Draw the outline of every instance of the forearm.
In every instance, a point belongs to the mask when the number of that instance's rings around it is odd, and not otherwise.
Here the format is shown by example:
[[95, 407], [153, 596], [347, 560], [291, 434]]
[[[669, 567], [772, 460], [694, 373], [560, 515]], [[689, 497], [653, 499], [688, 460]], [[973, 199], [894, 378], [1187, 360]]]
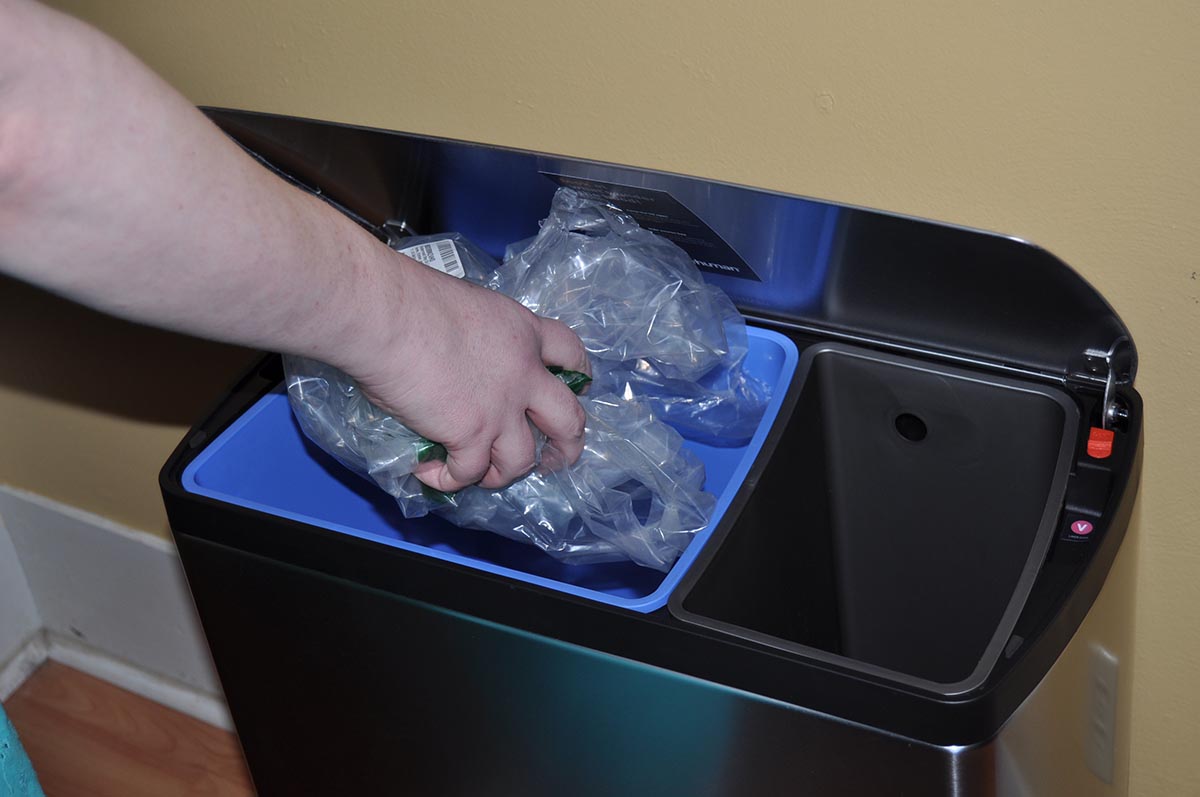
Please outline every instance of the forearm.
[[583, 448], [583, 411], [571, 392], [543, 366], [587, 370], [587, 355], [577, 337], [561, 324], [538, 317], [504, 296], [429, 269], [393, 252], [321, 201], [282, 182], [250, 159], [173, 90], [113, 41], [76, 21], [25, 0], [0, 0], [0, 270], [116, 315], [205, 337], [321, 359], [348, 372], [380, 407], [448, 449], [447, 462], [424, 462], [418, 476], [439, 490], [453, 491], [476, 482], [496, 488], [529, 471], [536, 455], [529, 420], [545, 432], [565, 463], [576, 460]]
[[365, 339], [367, 329], [377, 336], [382, 327], [374, 316], [405, 303], [404, 291], [420, 292], [424, 275], [399, 280], [397, 271], [413, 268], [325, 204], [283, 182], [253, 162], [184, 99], [111, 40], [72, 19], [29, 3], [0, 0], [0, 26], [8, 31], [0, 45], [0, 160], [7, 164], [0, 178], [0, 265], [11, 274], [121, 316], [198, 335], [326, 359], [345, 368], [352, 367], [353, 351], [385, 342]]

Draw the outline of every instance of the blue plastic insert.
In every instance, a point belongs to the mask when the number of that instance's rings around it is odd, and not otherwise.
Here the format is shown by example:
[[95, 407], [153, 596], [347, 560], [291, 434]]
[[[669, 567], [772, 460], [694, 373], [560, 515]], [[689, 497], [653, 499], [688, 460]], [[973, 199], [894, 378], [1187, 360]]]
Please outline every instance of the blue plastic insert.
[[562, 564], [534, 547], [487, 532], [459, 528], [432, 516], [414, 520], [405, 519], [393, 499], [373, 484], [346, 469], [306, 440], [295, 421], [282, 387], [264, 396], [202, 451], [183, 472], [183, 485], [187, 491], [234, 505], [301, 522], [646, 614], [664, 605], [712, 533], [753, 464], [775, 420], [798, 363], [796, 344], [778, 333], [750, 327], [746, 369], [773, 386], [772, 399], [756, 434], [745, 447], [719, 448], [691, 441], [685, 444], [706, 463], [706, 490], [718, 497], [713, 519], [694, 539], [667, 574], [627, 562], [577, 566]]

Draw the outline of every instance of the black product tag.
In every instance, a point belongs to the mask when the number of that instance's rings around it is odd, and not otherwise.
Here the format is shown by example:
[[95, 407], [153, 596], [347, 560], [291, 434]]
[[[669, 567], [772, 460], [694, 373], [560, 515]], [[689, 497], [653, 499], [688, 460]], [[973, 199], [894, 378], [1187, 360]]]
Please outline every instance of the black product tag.
[[546, 172], [540, 172], [561, 186], [573, 189], [586, 198], [604, 201], [617, 207], [634, 218], [640, 226], [671, 241], [685, 251], [701, 270], [733, 277], [761, 281], [740, 255], [713, 230], [691, 211], [668, 192], [654, 189], [622, 185]]

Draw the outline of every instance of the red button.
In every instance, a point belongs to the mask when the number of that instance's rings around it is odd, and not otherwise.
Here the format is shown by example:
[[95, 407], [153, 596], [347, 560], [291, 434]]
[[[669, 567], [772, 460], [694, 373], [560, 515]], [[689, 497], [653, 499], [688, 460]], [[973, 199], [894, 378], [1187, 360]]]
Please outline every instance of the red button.
[[1096, 427], [1091, 427], [1087, 445], [1087, 454], [1093, 458], [1101, 459], [1109, 457], [1112, 453], [1113, 447], [1114, 433], [1112, 430], [1108, 430]]
[[1076, 534], [1081, 536], [1085, 536], [1091, 533], [1094, 528], [1093, 524], [1084, 520], [1077, 520], [1071, 524], [1071, 531]]

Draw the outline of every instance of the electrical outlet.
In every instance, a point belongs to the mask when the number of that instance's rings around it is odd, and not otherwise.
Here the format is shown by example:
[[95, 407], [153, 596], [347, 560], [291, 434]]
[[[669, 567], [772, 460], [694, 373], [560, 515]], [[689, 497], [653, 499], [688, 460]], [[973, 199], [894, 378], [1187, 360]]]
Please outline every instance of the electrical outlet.
[[1085, 742], [1085, 761], [1090, 770], [1105, 783], [1112, 783], [1113, 777], [1115, 746], [1117, 689], [1118, 683], [1118, 658], [1103, 647], [1093, 644], [1091, 649], [1087, 687]]

